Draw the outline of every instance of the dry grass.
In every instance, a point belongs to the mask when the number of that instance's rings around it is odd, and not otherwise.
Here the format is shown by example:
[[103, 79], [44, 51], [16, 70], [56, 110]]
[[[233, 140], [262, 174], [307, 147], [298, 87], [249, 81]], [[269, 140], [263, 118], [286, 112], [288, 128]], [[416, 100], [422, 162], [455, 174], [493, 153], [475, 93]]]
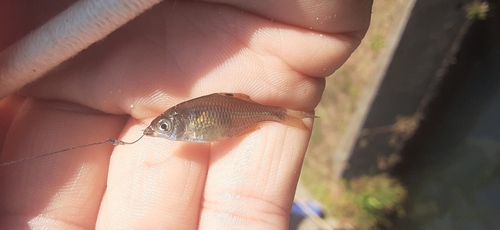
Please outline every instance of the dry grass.
[[[304, 164], [301, 182], [322, 204], [332, 204], [332, 194], [338, 191], [338, 184], [335, 180], [333, 167], [333, 154], [338, 146], [339, 142], [347, 127], [350, 119], [356, 110], [359, 99], [377, 68], [381, 63], [377, 62], [382, 50], [385, 48], [388, 37], [395, 33], [394, 29], [403, 16], [403, 10], [409, 2], [405, 0], [378, 0], [374, 2], [372, 20], [371, 25], [362, 43], [342, 67], [327, 79], [327, 84], [322, 100], [316, 110], [317, 115], [321, 118], [316, 120], [310, 146]], [[328, 211], [331, 207], [326, 207]]]

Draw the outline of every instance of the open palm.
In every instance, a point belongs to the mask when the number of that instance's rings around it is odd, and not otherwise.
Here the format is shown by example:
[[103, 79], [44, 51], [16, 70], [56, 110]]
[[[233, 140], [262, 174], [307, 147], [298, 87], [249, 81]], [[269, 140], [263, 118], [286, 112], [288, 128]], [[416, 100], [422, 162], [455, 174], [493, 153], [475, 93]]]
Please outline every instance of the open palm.
[[[345, 61], [363, 37], [369, 22], [371, 1], [354, 1], [336, 0], [288, 2], [276, 1], [183, 2], [179, 1], [161, 3], [53, 70], [43, 78], [25, 87], [19, 92], [0, 101], [2, 150], [1, 161], [5, 162], [114, 137], [129, 142], [139, 137], [149, 121], [170, 107], [182, 101], [215, 92], [245, 93], [258, 103], [308, 111], [314, 109], [321, 97], [325, 79]], [[17, 229], [29, 227], [100, 229], [222, 229], [233, 228], [284, 229], [288, 224], [288, 217], [310, 132], [276, 123], [268, 123], [249, 135], [221, 142], [206, 144], [176, 142], [158, 138], [145, 137], [136, 144], [114, 147], [109, 143], [6, 166], [0, 168], [0, 227]]]

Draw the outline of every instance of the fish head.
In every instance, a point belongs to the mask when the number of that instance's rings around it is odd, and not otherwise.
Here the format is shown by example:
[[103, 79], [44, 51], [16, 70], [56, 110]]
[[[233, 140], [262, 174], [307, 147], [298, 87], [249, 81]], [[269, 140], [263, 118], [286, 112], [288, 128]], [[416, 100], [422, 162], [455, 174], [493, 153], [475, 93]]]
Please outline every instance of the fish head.
[[181, 140], [186, 132], [185, 123], [182, 118], [182, 116], [175, 112], [168, 113], [168, 111], [154, 119], [151, 123], [144, 131], [144, 135], [149, 136], [166, 138], [172, 140]]

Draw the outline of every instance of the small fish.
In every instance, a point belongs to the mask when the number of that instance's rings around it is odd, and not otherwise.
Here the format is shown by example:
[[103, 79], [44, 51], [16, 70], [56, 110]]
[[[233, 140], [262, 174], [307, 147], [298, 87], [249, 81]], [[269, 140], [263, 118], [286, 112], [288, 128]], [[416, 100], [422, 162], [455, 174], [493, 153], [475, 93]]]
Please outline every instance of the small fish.
[[262, 105], [252, 101], [248, 95], [235, 93], [215, 93], [183, 102], [167, 110], [151, 122], [150, 126], [144, 130], [144, 135], [148, 136], [159, 137], [177, 141], [194, 142], [211, 142], [224, 140], [243, 135], [255, 130], [261, 122], [270, 121], [278, 122], [306, 130], [312, 129], [306, 126], [302, 119], [307, 118], [315, 118], [315, 114], [278, 107]]
[[270, 121], [278, 122], [306, 130], [311, 130], [311, 127], [306, 126], [303, 121], [304, 118], [316, 118], [315, 114], [278, 107], [262, 105], [251, 100], [250, 97], [244, 94], [230, 93], [215, 93], [183, 102], [169, 109], [152, 121], [152, 122], [138, 139], [132, 142], [126, 142], [112, 138], [105, 140], [73, 147], [4, 163], [0, 163], [0, 167], [57, 154], [64, 152], [96, 145], [100, 145], [108, 142], [114, 145], [127, 145], [136, 143], [145, 136], [161, 137], [176, 141], [195, 142], [212, 142], [224, 140], [243, 135], [251, 132], [255, 130], [261, 122]]

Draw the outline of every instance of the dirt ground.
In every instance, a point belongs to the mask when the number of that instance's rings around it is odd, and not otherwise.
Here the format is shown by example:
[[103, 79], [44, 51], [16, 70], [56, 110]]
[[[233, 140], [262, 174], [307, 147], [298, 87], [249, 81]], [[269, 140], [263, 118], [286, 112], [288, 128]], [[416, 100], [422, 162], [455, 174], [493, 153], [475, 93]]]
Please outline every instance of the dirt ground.
[[395, 29], [403, 17], [404, 9], [413, 1], [403, 0], [376, 0], [373, 5], [371, 25], [362, 43], [345, 64], [331, 76], [327, 78], [327, 84], [321, 101], [315, 112], [320, 118], [315, 121], [313, 133], [301, 176], [301, 184], [317, 199], [324, 205], [331, 203], [332, 193], [338, 183], [336, 179], [334, 165], [335, 153], [353, 115], [358, 108], [358, 103], [366, 88], [372, 84], [372, 77], [382, 63], [380, 56], [387, 47], [391, 37], [396, 33]]

